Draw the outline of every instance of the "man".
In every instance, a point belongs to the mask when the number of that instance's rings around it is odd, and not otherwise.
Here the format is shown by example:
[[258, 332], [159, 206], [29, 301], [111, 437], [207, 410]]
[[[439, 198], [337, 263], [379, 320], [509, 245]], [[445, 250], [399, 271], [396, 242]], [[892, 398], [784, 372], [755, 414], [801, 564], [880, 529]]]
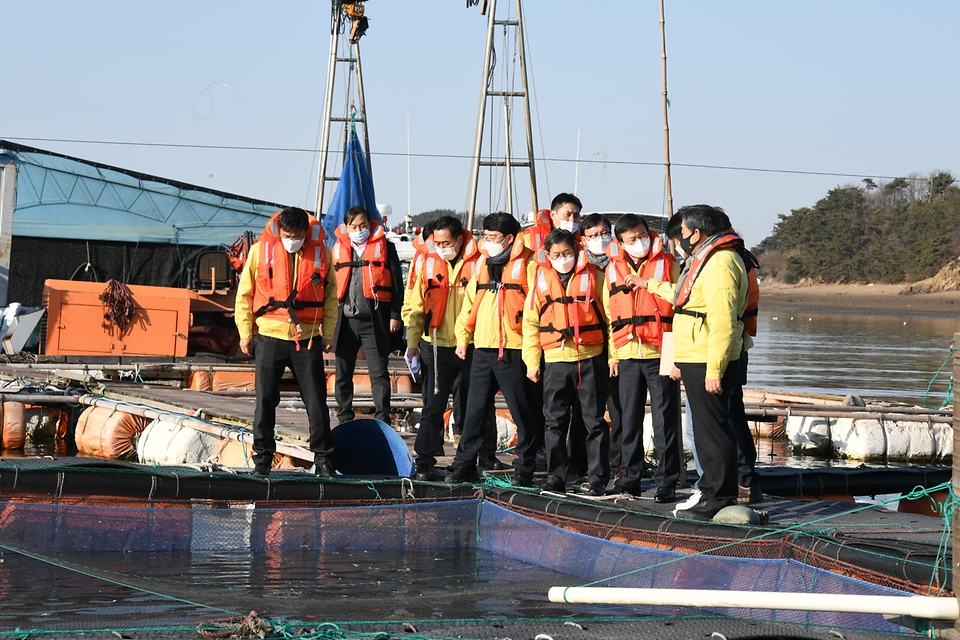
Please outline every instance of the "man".
[[534, 382], [543, 379], [543, 407], [548, 478], [543, 490], [561, 493], [566, 492], [567, 458], [566, 438], [571, 406], [579, 401], [587, 434], [588, 470], [588, 493], [593, 496], [604, 496], [609, 478], [609, 432], [603, 418], [608, 382], [608, 367], [603, 355], [606, 320], [602, 310], [600, 291], [603, 286], [603, 273], [587, 261], [584, 251], [572, 232], [555, 228], [543, 241], [548, 264], [540, 264], [525, 303], [523, 315], [523, 359], [527, 369], [527, 377]]
[[[258, 241], [251, 248], [238, 285], [235, 307], [235, 319], [240, 335], [240, 349], [245, 355], [256, 355], [256, 399], [253, 429], [254, 474], [269, 475], [276, 449], [275, 436], [276, 409], [280, 400], [280, 381], [286, 367], [290, 368], [296, 380], [309, 418], [310, 450], [314, 453], [315, 473], [322, 477], [332, 477], [335, 473], [332, 461], [333, 446], [326, 400], [323, 353], [331, 350], [337, 315], [337, 284], [329, 250], [324, 246], [322, 225], [300, 208], [289, 207], [275, 214], [267, 224]], [[254, 339], [254, 322], [259, 334]]]
[[334, 269], [337, 275], [339, 308], [333, 347], [336, 357], [335, 395], [338, 407], [338, 422], [354, 420], [353, 400], [354, 390], [353, 378], [359, 349], [364, 349], [375, 410], [374, 418], [390, 424], [390, 380], [387, 366], [391, 345], [391, 335], [399, 332], [401, 327], [400, 314], [403, 298], [402, 272], [395, 246], [387, 240], [381, 222], [371, 219], [363, 207], [353, 207], [346, 212], [343, 223], [334, 231], [338, 241], [332, 247]]
[[501, 391], [517, 427], [517, 441], [512, 484], [519, 486], [532, 486], [536, 462], [536, 450], [540, 446], [536, 410], [531, 400], [534, 396], [533, 383], [527, 378], [522, 356], [522, 317], [527, 291], [536, 274], [536, 262], [519, 237], [520, 225], [511, 214], [495, 213], [485, 217], [481, 257], [466, 290], [464, 303], [456, 324], [457, 356], [466, 358], [468, 346], [474, 344], [466, 418], [449, 482], [473, 481], [478, 479], [477, 459], [482, 449], [488, 415], [493, 408], [497, 389]]
[[437, 453], [443, 443], [443, 415], [457, 375], [463, 376], [465, 387], [469, 389], [469, 372], [473, 349], [469, 346], [464, 359], [456, 355], [455, 324], [463, 304], [464, 291], [474, 272], [479, 253], [472, 236], [456, 217], [444, 216], [435, 221], [432, 234], [426, 242], [428, 252], [417, 274], [415, 284], [408, 293], [407, 344], [406, 358], [411, 361], [415, 356], [423, 363], [422, 384], [425, 390], [425, 397], [418, 434], [415, 443], [417, 479], [426, 481], [439, 479], [435, 470]]
[[[717, 209], [707, 205], [694, 205], [680, 209], [681, 227], [680, 248], [690, 257], [680, 276], [674, 292], [674, 321], [675, 363], [685, 387], [693, 418], [694, 438], [703, 472], [699, 482], [700, 501], [691, 507], [675, 512], [678, 517], [709, 521], [724, 507], [735, 503], [737, 498], [736, 441], [730, 415], [730, 395], [739, 380], [739, 356], [745, 340], [750, 344], [750, 338], [744, 334], [742, 318], [746, 309], [748, 284], [745, 265], [735, 249], [743, 244], [738, 236], [723, 233]], [[641, 285], [656, 293], [665, 282], [650, 278]]]
[[[611, 260], [605, 253], [612, 240], [613, 228], [609, 219], [599, 213], [592, 213], [582, 218], [580, 222], [583, 237], [582, 238], [588, 261], [597, 266], [599, 270], [604, 271]], [[622, 426], [619, 378], [610, 376], [608, 389], [607, 412], [610, 417], [609, 425], [610, 431], [610, 454], [611, 468], [618, 476], [621, 463], [621, 432]], [[570, 428], [570, 464], [580, 476], [585, 476], [587, 467], [586, 436], [579, 410], [575, 407]], [[605, 350], [604, 357], [609, 356]]]
[[580, 217], [582, 203], [578, 197], [569, 193], [560, 193], [551, 201], [551, 209], [538, 211], [534, 225], [526, 229], [524, 233], [524, 244], [534, 252], [534, 258], [545, 264], [539, 250], [543, 249], [546, 236], [554, 229], [564, 229], [574, 234], [579, 241]]
[[617, 488], [628, 494], [640, 496], [644, 462], [642, 431], [647, 393], [649, 389], [654, 443], [659, 461], [654, 477], [656, 492], [654, 498], [657, 503], [676, 502], [676, 487], [680, 474], [681, 459], [679, 447], [678, 402], [677, 383], [669, 377], [660, 375], [660, 347], [665, 333], [671, 331], [674, 312], [670, 303], [651, 294], [641, 283], [642, 279], [654, 278], [666, 282], [676, 282], [680, 270], [672, 255], [667, 252], [659, 235], [649, 229], [645, 220], [634, 214], [625, 214], [618, 219], [615, 231], [617, 240], [606, 248], [610, 260], [605, 273], [604, 304], [609, 323], [609, 362], [611, 379], [620, 379], [622, 418], [621, 472]]

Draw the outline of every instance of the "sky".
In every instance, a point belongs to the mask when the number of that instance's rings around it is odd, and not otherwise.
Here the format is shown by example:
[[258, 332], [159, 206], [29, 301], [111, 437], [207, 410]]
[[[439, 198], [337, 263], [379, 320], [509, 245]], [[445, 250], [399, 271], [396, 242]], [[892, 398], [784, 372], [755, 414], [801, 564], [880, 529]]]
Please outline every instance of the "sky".
[[[770, 234], [780, 214], [811, 205], [838, 186], [944, 170], [960, 176], [960, 84], [955, 80], [960, 51], [960, 1], [808, 0], [802, 2], [665, 0], [673, 206], [707, 202], [724, 208], [751, 247]], [[281, 204], [315, 208], [319, 138], [330, 45], [329, 1], [168, 0], [163, 2], [37, 0], [4, 3], [3, 73], [0, 82], [0, 138], [123, 168]], [[666, 212], [659, 3], [655, 0], [525, 0], [523, 18], [530, 76], [539, 207], [547, 207], [555, 193], [577, 191], [586, 211]], [[463, 0], [366, 0], [370, 28], [360, 43], [377, 202], [392, 205], [394, 223], [409, 211], [468, 207], [487, 21]], [[519, 88], [512, 31], [497, 27], [495, 89]], [[505, 209], [500, 177], [492, 190], [484, 168], [477, 212]], [[515, 211], [522, 214], [533, 208], [527, 175], [516, 170]], [[515, 155], [526, 150], [518, 100], [512, 142]], [[494, 151], [502, 155], [501, 105], [495, 105]], [[342, 81], [334, 101], [334, 116], [347, 115]], [[497, 18], [513, 17], [514, 0], [499, 0]], [[491, 149], [488, 128], [483, 149]]]

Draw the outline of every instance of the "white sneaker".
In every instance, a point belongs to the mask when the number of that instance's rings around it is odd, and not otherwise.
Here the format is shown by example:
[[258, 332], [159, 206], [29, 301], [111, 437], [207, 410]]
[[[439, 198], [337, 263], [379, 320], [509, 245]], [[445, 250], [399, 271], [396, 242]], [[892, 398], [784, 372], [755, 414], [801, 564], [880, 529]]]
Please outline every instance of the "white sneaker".
[[702, 496], [701, 491], [696, 489], [691, 496], [685, 501], [681, 503], [677, 504], [674, 510], [674, 514], [678, 511], [686, 510], [698, 504]]

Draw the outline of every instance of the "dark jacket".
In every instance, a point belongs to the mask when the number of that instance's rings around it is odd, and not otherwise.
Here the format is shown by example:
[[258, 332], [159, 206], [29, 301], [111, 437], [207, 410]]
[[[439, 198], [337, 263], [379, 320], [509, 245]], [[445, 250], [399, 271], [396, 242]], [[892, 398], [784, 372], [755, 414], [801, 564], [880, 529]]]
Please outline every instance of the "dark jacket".
[[[387, 258], [392, 276], [392, 286], [393, 290], [391, 302], [377, 305], [373, 310], [371, 318], [363, 321], [372, 323], [376, 337], [379, 353], [386, 358], [391, 352], [402, 348], [402, 330], [395, 334], [390, 334], [390, 319], [400, 320], [400, 311], [402, 306], [405, 289], [400, 261], [394, 244], [388, 241], [386, 245], [387, 249]], [[338, 309], [338, 319], [333, 338], [333, 346], [336, 351], [341, 328], [344, 324], [344, 302], [349, 301], [349, 294], [341, 302]], [[358, 268], [351, 271], [357, 274]], [[373, 301], [368, 301], [372, 305]]]

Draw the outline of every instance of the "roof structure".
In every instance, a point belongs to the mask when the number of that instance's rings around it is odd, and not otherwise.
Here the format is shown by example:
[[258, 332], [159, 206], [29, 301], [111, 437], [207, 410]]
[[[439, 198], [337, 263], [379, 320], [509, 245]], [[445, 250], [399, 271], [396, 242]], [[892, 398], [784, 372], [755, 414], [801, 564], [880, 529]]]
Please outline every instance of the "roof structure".
[[207, 246], [233, 242], [244, 231], [259, 233], [270, 216], [286, 205], [261, 201], [38, 149], [0, 139], [0, 163], [12, 163], [17, 166], [16, 198], [14, 210], [13, 235], [30, 237], [180, 244]]

